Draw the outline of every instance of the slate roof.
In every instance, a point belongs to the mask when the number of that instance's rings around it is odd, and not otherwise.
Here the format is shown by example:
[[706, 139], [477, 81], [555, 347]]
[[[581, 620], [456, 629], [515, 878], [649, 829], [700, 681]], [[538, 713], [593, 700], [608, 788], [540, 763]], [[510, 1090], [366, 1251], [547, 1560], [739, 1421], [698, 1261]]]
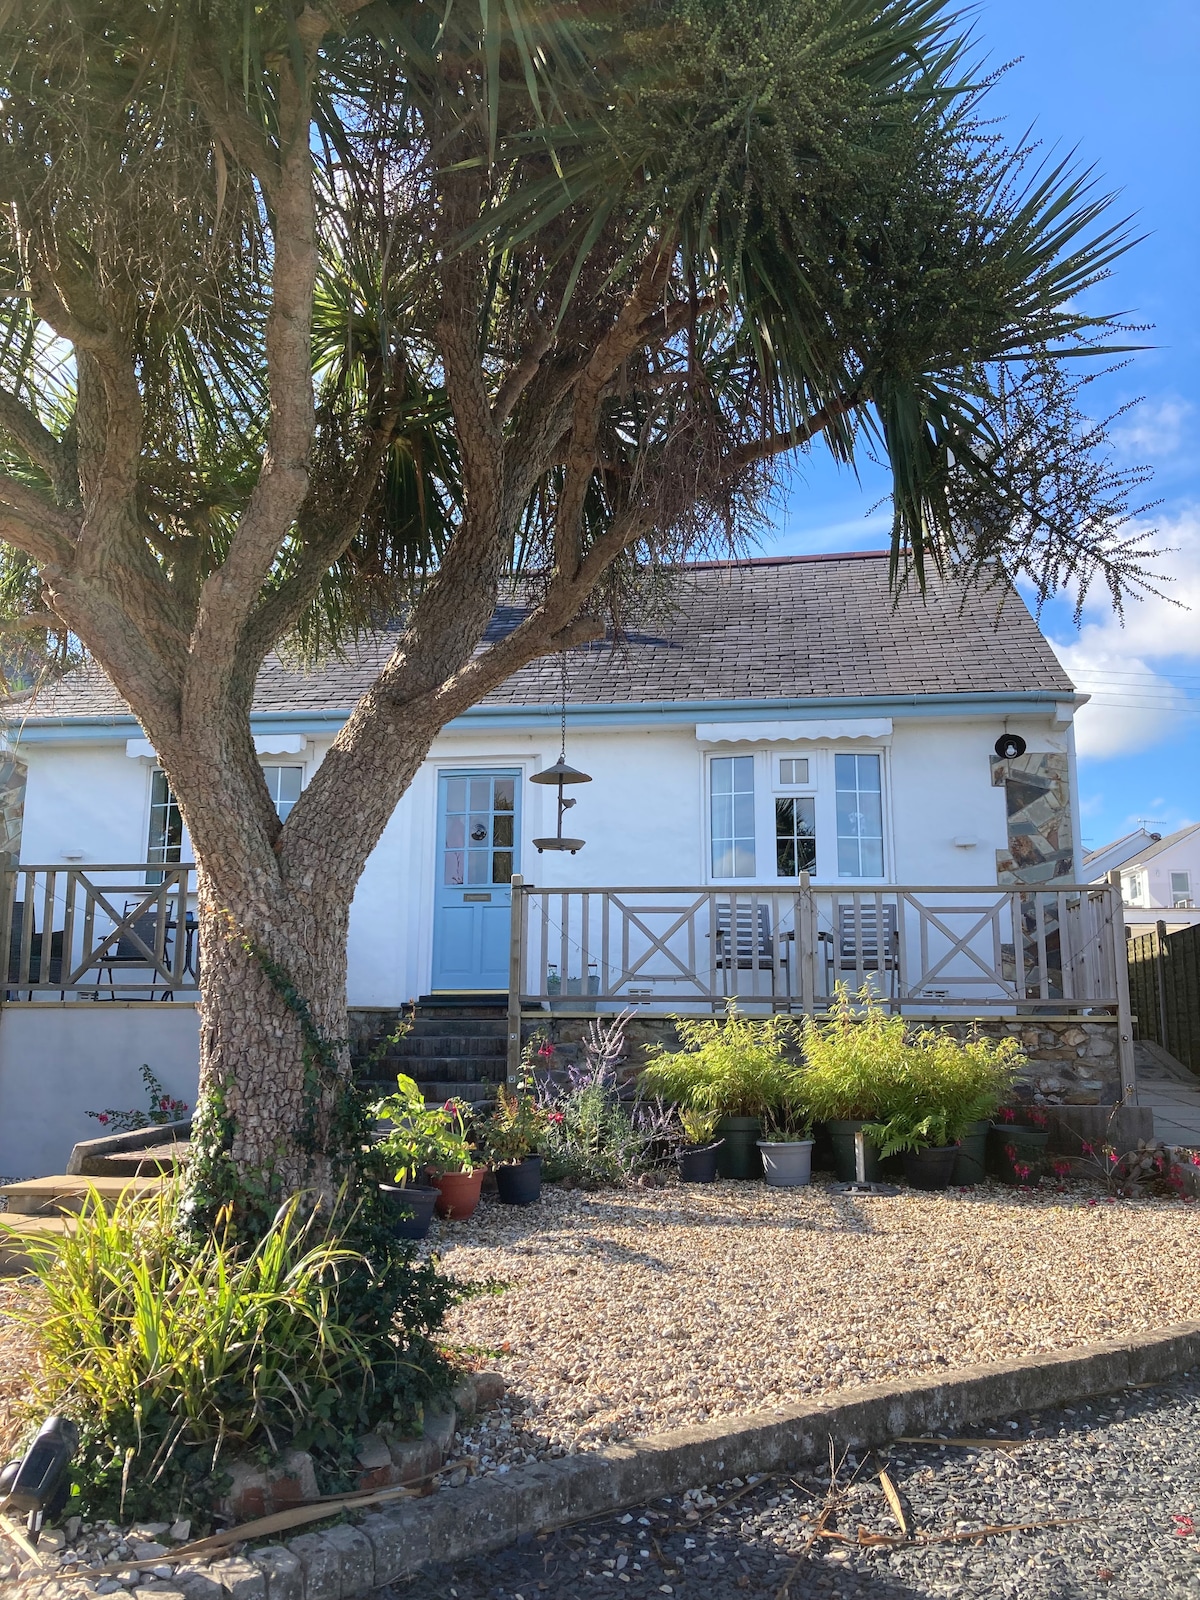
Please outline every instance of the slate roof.
[[[617, 648], [605, 642], [571, 652], [569, 699], [576, 704], [847, 697], [958, 692], [1050, 691], [1070, 697], [1073, 686], [1018, 594], [979, 590], [934, 581], [923, 598], [914, 588], [895, 599], [888, 590], [886, 552], [697, 563], [678, 569], [669, 602], [629, 626]], [[270, 659], [260, 677], [253, 708], [260, 712], [349, 710], [369, 685], [394, 646], [395, 632], [383, 631], [309, 673]], [[90, 665], [36, 692], [8, 702], [8, 716], [25, 720], [128, 715], [128, 708], [100, 668]], [[534, 663], [515, 674], [483, 703], [498, 706], [554, 703], [561, 690], [558, 658]], [[493, 636], [507, 632], [523, 613], [518, 604], [500, 608], [490, 630]]]
[[[1200, 831], [1200, 823], [1193, 823], [1162, 837], [1145, 848], [1132, 851], [1121, 864], [1124, 867], [1139, 866], [1167, 852], [1193, 835]], [[1085, 864], [1090, 858], [1085, 858]]]

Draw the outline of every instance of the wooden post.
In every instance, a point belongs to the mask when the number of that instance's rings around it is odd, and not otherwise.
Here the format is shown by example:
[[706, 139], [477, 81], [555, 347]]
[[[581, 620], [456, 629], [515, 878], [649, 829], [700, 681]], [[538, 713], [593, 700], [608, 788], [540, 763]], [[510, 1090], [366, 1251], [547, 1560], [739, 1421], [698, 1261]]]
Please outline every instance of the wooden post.
[[1108, 873], [1110, 905], [1110, 923], [1113, 941], [1114, 975], [1118, 1005], [1118, 1049], [1122, 1103], [1132, 1105], [1138, 1104], [1128, 972], [1128, 956], [1121, 888], [1121, 873], [1117, 868]]
[[810, 885], [810, 874], [805, 871], [798, 874], [798, 914], [796, 918], [796, 937], [794, 957], [800, 982], [802, 1011], [807, 1016], [813, 1016], [815, 1009], [815, 908]]
[[1165, 920], [1157, 920], [1154, 941], [1154, 964], [1159, 1030], [1159, 1043], [1164, 1050], [1174, 1053], [1168, 1037], [1169, 1033], [1165, 962], [1167, 931]]
[[515, 1085], [520, 1073], [522, 1041], [521, 1036], [521, 986], [525, 915], [525, 900], [522, 875], [514, 874], [511, 879], [510, 932], [507, 1057], [506, 1077], [510, 1088]]

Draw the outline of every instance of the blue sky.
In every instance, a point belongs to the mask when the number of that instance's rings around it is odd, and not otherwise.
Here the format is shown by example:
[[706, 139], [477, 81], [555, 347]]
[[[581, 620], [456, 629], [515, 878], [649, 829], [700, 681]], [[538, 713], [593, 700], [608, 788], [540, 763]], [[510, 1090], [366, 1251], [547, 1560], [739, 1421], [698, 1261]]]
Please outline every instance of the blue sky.
[[[1129, 608], [1123, 629], [1101, 595], [1088, 602], [1081, 630], [1073, 626], [1071, 602], [1055, 601], [1044, 611], [1043, 626], [1081, 688], [1094, 695], [1077, 722], [1084, 846], [1100, 845], [1145, 819], [1162, 833], [1200, 819], [1200, 320], [1196, 311], [1200, 231], [1200, 4], [1185, 0], [981, 0], [975, 15], [978, 45], [993, 66], [1021, 57], [992, 92], [993, 111], [1007, 120], [1014, 140], [1030, 125], [1046, 147], [1095, 165], [1106, 189], [1119, 190], [1118, 210], [1136, 215], [1136, 231], [1149, 236], [1117, 264], [1112, 279], [1095, 293], [1106, 309], [1128, 311], [1154, 325], [1151, 348], [1103, 383], [1105, 410], [1144, 395], [1115, 436], [1121, 460], [1151, 464], [1156, 477], [1146, 497], [1163, 500], [1146, 521], [1159, 529], [1160, 566], [1176, 604], [1148, 599]], [[887, 541], [888, 513], [868, 514], [887, 487], [881, 474], [864, 475], [862, 482], [815, 457], [799, 471], [763, 542], [765, 552], [794, 553], [880, 547]]]

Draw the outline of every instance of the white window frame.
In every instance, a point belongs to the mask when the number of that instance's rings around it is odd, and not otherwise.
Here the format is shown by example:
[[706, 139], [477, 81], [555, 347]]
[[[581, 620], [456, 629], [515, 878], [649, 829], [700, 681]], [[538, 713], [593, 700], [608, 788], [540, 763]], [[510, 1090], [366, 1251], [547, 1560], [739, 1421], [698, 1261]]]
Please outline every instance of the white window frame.
[[[886, 885], [893, 881], [894, 848], [891, 797], [890, 747], [858, 740], [825, 743], [779, 743], [749, 748], [732, 745], [703, 752], [702, 780], [702, 847], [705, 884], [735, 886], [784, 887], [795, 880], [776, 877], [775, 799], [807, 796], [815, 799], [817, 856], [815, 871], [810, 874], [812, 883], [841, 888]], [[880, 760], [884, 876], [858, 879], [838, 876], [834, 756], [838, 754], [874, 755]], [[712, 873], [712, 814], [711, 761], [733, 755], [754, 756], [756, 873], [753, 877], [717, 878]], [[783, 784], [779, 777], [779, 759], [798, 758], [809, 761], [809, 782], [803, 785]]]
[[[276, 756], [269, 759], [260, 759], [260, 764], [264, 771], [264, 776], [267, 769], [281, 771], [287, 769], [298, 770], [300, 774], [300, 794], [305, 789], [308, 775], [306, 763], [302, 760], [290, 759]], [[278, 812], [279, 801], [272, 795], [272, 802]], [[288, 806], [289, 815], [296, 801], [291, 801]], [[281, 817], [281, 821], [285, 821], [287, 817]], [[268, 788], [270, 793], [270, 784]]]
[[[1170, 885], [1171, 904], [1172, 908], [1191, 908], [1194, 903], [1192, 894], [1191, 875], [1188, 870], [1182, 871], [1170, 871], [1168, 880]], [[1183, 888], [1176, 888], [1176, 879], [1181, 879], [1183, 883]]]

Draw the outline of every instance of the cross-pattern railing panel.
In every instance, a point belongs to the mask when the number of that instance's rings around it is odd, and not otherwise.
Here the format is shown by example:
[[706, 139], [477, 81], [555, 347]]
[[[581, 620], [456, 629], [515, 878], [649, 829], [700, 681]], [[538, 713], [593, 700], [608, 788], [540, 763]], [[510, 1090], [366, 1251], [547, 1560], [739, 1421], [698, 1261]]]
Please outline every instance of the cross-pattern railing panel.
[[112, 865], [21, 865], [3, 872], [0, 899], [0, 951], [8, 952], [2, 992], [7, 1001], [42, 999], [170, 999], [197, 992], [199, 986], [194, 867], [187, 863], [141, 863]]
[[706, 1009], [732, 996], [789, 1009], [825, 1009], [839, 984], [858, 992], [868, 985], [896, 1010], [1072, 1011], [1119, 1005], [1114, 949], [1121, 932], [1119, 901], [1110, 887], [1054, 884], [970, 887], [919, 886], [855, 889], [801, 883], [789, 888], [658, 887], [551, 889], [515, 884], [514, 981], [522, 1001], [567, 1005], [587, 999]]

